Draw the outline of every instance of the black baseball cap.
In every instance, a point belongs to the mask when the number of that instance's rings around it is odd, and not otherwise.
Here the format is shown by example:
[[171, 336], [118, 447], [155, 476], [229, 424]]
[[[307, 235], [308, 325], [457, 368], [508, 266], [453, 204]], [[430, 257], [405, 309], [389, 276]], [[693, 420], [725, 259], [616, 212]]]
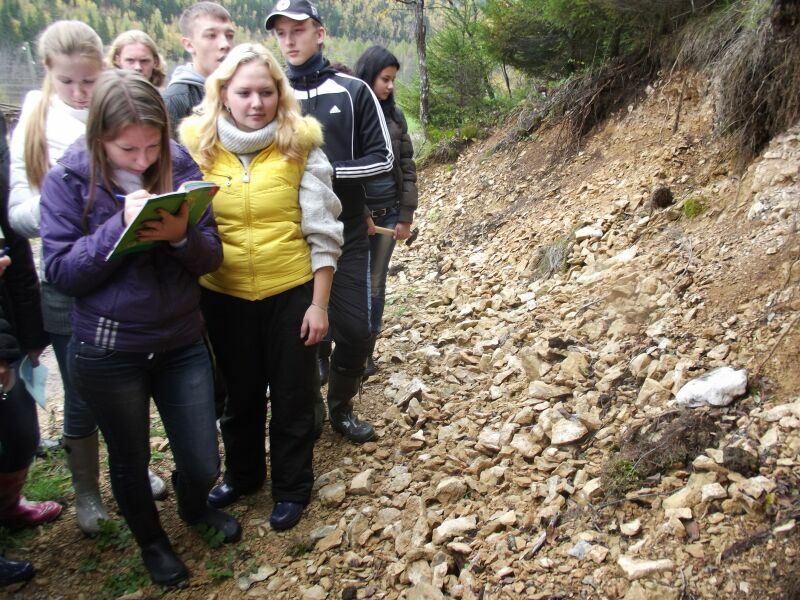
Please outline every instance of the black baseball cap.
[[297, 21], [303, 21], [309, 18], [313, 19], [322, 25], [321, 17], [317, 8], [313, 3], [307, 0], [279, 0], [266, 19], [265, 23], [265, 27], [267, 31], [271, 30], [274, 26], [274, 20], [281, 15]]

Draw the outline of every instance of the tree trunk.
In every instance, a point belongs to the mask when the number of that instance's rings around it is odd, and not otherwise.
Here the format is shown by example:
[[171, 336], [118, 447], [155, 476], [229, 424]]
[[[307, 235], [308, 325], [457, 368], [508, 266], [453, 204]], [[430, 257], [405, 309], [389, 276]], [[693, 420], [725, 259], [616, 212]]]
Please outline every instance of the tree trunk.
[[509, 96], [513, 95], [512, 94], [512, 93], [510, 85], [510, 80], [507, 69], [507, 66], [504, 60], [501, 65], [502, 69], [502, 72]]
[[424, 17], [424, 0], [415, 0], [414, 4], [415, 14], [415, 33], [419, 65], [420, 85], [420, 121], [425, 138], [427, 139], [427, 129], [429, 121], [429, 83], [427, 67], [426, 48], [426, 33]]

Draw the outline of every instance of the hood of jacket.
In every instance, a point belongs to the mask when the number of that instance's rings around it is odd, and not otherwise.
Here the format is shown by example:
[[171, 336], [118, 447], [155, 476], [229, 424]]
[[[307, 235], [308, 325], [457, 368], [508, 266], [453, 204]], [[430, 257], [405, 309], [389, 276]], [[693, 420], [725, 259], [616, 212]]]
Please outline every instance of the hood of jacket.
[[203, 88], [205, 83], [206, 78], [196, 71], [190, 62], [183, 65], [179, 65], [174, 71], [170, 80], [169, 85], [177, 83], [181, 83], [198, 87]]

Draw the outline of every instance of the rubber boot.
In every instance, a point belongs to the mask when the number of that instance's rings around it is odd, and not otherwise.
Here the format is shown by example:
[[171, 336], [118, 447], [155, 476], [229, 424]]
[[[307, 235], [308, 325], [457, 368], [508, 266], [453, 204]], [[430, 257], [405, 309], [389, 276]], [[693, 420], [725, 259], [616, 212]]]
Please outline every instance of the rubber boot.
[[160, 523], [155, 504], [151, 502], [149, 506], [137, 513], [126, 515], [125, 519], [140, 549], [142, 560], [153, 582], [160, 585], [174, 587], [184, 587], [188, 582], [189, 574], [187, 568], [174, 551]]
[[359, 391], [361, 382], [360, 375], [349, 374], [333, 366], [330, 373], [328, 388], [328, 400], [329, 416], [332, 428], [354, 443], [363, 443], [372, 439], [375, 434], [374, 428], [369, 423], [360, 420], [353, 412], [353, 399]]
[[235, 518], [221, 510], [207, 505], [208, 489], [194, 485], [176, 471], [172, 474], [173, 487], [176, 492], [179, 516], [189, 525], [202, 525], [222, 533], [224, 543], [230, 543], [240, 541], [242, 533], [241, 526]]
[[364, 379], [376, 374], [378, 370], [373, 358], [375, 348], [378, 335], [371, 335], [368, 345], [368, 354], [367, 359], [365, 365], [364, 375]]
[[31, 562], [27, 561], [12, 561], [0, 556], [0, 587], [16, 583], [30, 580], [34, 576], [35, 572], [34, 568]]
[[332, 341], [328, 340], [323, 340], [318, 345], [317, 353], [320, 387], [325, 385], [329, 382], [330, 364], [330, 358], [332, 351]]
[[20, 494], [26, 479], [28, 468], [10, 473], [0, 473], [0, 525], [13, 529], [30, 526], [36, 526], [54, 520], [61, 514], [62, 506], [56, 502], [51, 501], [39, 502], [28, 502]]
[[164, 481], [155, 473], [152, 470], [148, 469], [148, 476], [153, 497], [156, 500], [162, 500], [166, 498], [168, 494], [168, 490]]
[[79, 528], [85, 535], [96, 535], [100, 532], [99, 521], [110, 519], [102, 501], [99, 488], [98, 432], [96, 430], [92, 435], [81, 438], [72, 438], [64, 437], [64, 445], [68, 466], [72, 476], [72, 483], [75, 494], [76, 515]]

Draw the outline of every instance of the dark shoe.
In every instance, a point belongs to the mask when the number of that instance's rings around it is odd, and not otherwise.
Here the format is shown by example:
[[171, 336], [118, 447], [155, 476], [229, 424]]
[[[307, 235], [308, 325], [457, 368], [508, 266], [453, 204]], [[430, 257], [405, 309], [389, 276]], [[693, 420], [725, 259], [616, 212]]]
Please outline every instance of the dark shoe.
[[0, 557], [0, 587], [20, 582], [27, 581], [33, 578], [35, 571], [31, 562], [27, 561], [13, 561]]
[[330, 417], [331, 427], [336, 431], [341, 434], [354, 443], [364, 443], [373, 439], [375, 435], [374, 427], [367, 422], [359, 420], [352, 410], [352, 406], [345, 409], [340, 409], [335, 412], [331, 412]]
[[256, 492], [258, 488], [251, 490], [242, 490], [235, 488], [224, 482], [211, 489], [207, 499], [209, 505], [214, 508], [225, 508], [243, 496], [251, 494]]
[[329, 382], [330, 362], [330, 358], [332, 350], [332, 341], [323, 341], [318, 344], [317, 354], [319, 378], [320, 382], [320, 387], [325, 385]]
[[296, 525], [300, 521], [305, 505], [297, 502], [277, 502], [274, 506], [270, 519], [270, 524], [272, 528], [278, 531], [288, 530]]
[[183, 587], [188, 584], [189, 573], [181, 559], [174, 552], [168, 539], [161, 538], [140, 548], [143, 562], [153, 582], [164, 586], [175, 587]]

